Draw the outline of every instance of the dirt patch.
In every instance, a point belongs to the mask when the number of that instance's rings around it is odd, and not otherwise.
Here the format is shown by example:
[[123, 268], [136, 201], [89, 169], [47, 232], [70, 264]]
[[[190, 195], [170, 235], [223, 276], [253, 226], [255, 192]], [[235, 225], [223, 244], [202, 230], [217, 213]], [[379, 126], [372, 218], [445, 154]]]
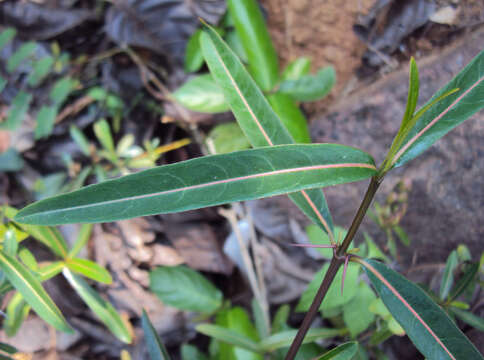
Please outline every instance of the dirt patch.
[[322, 110], [336, 97], [343, 91], [361, 63], [361, 57], [367, 46], [357, 38], [352, 29], [358, 15], [367, 13], [375, 0], [330, 0], [317, 2], [306, 0], [292, 0], [288, 1], [276, 0], [263, 0], [262, 4], [268, 12], [268, 25], [283, 68], [289, 62], [301, 56], [309, 56], [312, 60], [312, 72], [323, 66], [334, 65], [337, 75], [337, 83], [330, 96], [324, 100], [304, 105], [305, 109], [311, 112], [317, 112]]

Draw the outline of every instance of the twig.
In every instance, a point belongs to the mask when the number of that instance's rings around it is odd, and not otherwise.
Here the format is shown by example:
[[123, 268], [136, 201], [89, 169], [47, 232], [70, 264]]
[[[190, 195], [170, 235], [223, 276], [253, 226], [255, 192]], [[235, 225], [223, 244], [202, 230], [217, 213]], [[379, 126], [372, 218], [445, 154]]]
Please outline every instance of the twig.
[[318, 312], [322, 302], [340, 267], [345, 262], [345, 254], [355, 235], [367, 211], [382, 180], [376, 176], [372, 178], [361, 204], [345, 237], [342, 244], [335, 251], [329, 267], [318, 291], [297, 333], [284, 360], [294, 360], [297, 353], [311, 324]]

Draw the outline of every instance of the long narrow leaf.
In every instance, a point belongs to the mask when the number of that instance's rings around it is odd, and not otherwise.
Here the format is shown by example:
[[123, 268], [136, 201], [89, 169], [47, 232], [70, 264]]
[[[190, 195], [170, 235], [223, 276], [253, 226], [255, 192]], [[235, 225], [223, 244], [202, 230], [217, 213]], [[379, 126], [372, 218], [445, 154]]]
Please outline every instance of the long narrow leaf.
[[230, 14], [232, 16], [237, 33], [240, 39], [248, 59], [249, 67], [251, 73], [258, 84], [264, 91], [271, 91], [278, 79], [279, 71], [278, 58], [257, 1], [253, 0], [229, 0], [227, 3]]
[[131, 334], [120, 316], [109, 302], [105, 300], [80, 277], [72, 273], [68, 268], [64, 268], [63, 273], [64, 276], [77, 293], [88, 306], [106, 326], [118, 339], [126, 343], [131, 343]]
[[416, 124], [405, 139], [404, 144], [395, 156], [393, 162], [395, 167], [400, 166], [419, 155], [439, 139], [455, 127], [484, 107], [484, 51], [481, 51], [458, 75], [446, 85], [438, 91], [428, 103], [441, 96], [455, 89], [460, 89], [446, 97], [425, 112], [418, 120]]
[[151, 360], [171, 360], [162, 342], [147, 315], [145, 311], [143, 310], [141, 321], [146, 343]]
[[441, 300], [446, 300], [454, 281], [454, 271], [458, 265], [458, 258], [457, 253], [454, 249], [449, 256], [446, 262], [446, 264], [442, 278], [439, 295]]
[[313, 145], [290, 145], [262, 148], [199, 158], [151, 169], [117, 179], [86, 187], [80, 190], [43, 200], [26, 207], [17, 214], [15, 221], [26, 223], [49, 224], [114, 221], [139, 216], [181, 211], [287, 193], [309, 188], [323, 187], [365, 179], [375, 174], [375, 168], [371, 156], [359, 150], [341, 145], [327, 144], [315, 144]]
[[0, 251], [0, 267], [7, 278], [22, 296], [25, 300], [41, 318], [59, 330], [67, 332], [71, 332], [72, 330], [55, 304], [44, 289], [38, 279], [24, 266], [14, 258]]
[[483, 357], [441, 308], [423, 291], [416, 285], [407, 280], [402, 276], [378, 261], [357, 259], [362, 264], [371, 281], [388, 309], [405, 330], [411, 340], [427, 359], [432, 360], [450, 359], [455, 360], [483, 359]]
[[92, 261], [86, 259], [74, 258], [66, 261], [66, 266], [71, 270], [93, 280], [103, 283], [108, 284], [112, 283], [112, 278], [109, 272], [104, 268], [98, 264]]
[[[294, 143], [293, 139], [275, 113], [262, 93], [236, 56], [211, 27], [207, 26], [201, 37], [202, 52], [214, 78], [219, 84], [229, 105], [246, 136], [254, 147], [268, 146]], [[321, 190], [314, 190], [310, 192], [303, 191], [292, 199], [310, 219], [332, 235], [333, 225], [326, 201]]]

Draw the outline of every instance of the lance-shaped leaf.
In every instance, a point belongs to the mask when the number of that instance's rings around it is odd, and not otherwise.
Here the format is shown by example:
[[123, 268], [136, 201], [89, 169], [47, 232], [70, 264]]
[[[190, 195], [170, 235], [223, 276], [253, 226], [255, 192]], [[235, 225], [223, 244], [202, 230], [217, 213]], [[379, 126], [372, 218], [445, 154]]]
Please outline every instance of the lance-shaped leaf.
[[412, 341], [425, 357], [430, 360], [453, 359], [451, 360], [483, 359], [482, 356], [448, 316], [423, 290], [383, 264], [374, 260], [355, 259], [362, 264], [372, 283], [387, 307], [392, 314], [402, 326]]
[[336, 74], [333, 67], [329, 66], [321, 69], [315, 75], [306, 75], [294, 80], [286, 80], [281, 83], [279, 88], [279, 92], [291, 96], [294, 100], [305, 101], [313, 101], [321, 99], [330, 92], [336, 80]]
[[[268, 146], [294, 143], [293, 139], [276, 114], [262, 93], [236, 56], [211, 27], [207, 26], [201, 37], [202, 52], [213, 76], [222, 89], [226, 100], [245, 134], [254, 147]], [[310, 192], [303, 191], [290, 197], [311, 220], [320, 226], [327, 232], [332, 235], [333, 224], [324, 195], [321, 190], [314, 190]]]
[[44, 289], [38, 279], [24, 266], [14, 258], [0, 251], [0, 267], [7, 278], [22, 296], [25, 300], [41, 318], [59, 330], [67, 332], [71, 332], [72, 330], [55, 304]]
[[112, 278], [109, 272], [105, 268], [94, 262], [86, 259], [75, 258], [73, 259], [68, 259], [66, 262], [66, 266], [71, 270], [93, 280], [103, 283], [108, 284], [112, 283]]
[[242, 1], [236, 0], [229, 0], [227, 3], [230, 14], [233, 19], [236, 30], [239, 36], [247, 56], [250, 71], [257, 83], [265, 91], [271, 91], [278, 79], [279, 74], [279, 70], [277, 54], [274, 48], [261, 11], [258, 2], [254, 0], [246, 0]]
[[151, 360], [171, 360], [159, 336], [154, 328], [144, 309], [143, 311], [141, 321], [147, 347]]
[[456, 250], [452, 251], [447, 260], [441, 282], [439, 295], [441, 300], [446, 300], [447, 297], [454, 282], [454, 272], [458, 264], [458, 256]]
[[125, 323], [115, 309], [109, 302], [105, 300], [80, 277], [72, 273], [68, 268], [64, 268], [63, 273], [64, 276], [77, 293], [89, 307], [106, 326], [118, 339], [126, 343], [131, 343], [131, 335]]
[[15, 218], [18, 222], [45, 224], [53, 224], [87, 222], [105, 222], [155, 214], [182, 211], [232, 202], [277, 195], [309, 188], [324, 187], [368, 178], [375, 174], [373, 159], [363, 151], [341, 145], [329, 144], [315, 144], [311, 145], [283, 145], [203, 157], [147, 170], [117, 179], [86, 187], [76, 191], [40, 201], [29, 206], [20, 211]]
[[[439, 139], [455, 127], [484, 107], [484, 51], [481, 51], [456, 77], [438, 91], [423, 108], [438, 98], [445, 94], [451, 94], [437, 102], [419, 117], [418, 121], [406, 137], [402, 146], [396, 154], [392, 162], [396, 168], [419, 155]], [[452, 93], [453, 89], [459, 90]]]

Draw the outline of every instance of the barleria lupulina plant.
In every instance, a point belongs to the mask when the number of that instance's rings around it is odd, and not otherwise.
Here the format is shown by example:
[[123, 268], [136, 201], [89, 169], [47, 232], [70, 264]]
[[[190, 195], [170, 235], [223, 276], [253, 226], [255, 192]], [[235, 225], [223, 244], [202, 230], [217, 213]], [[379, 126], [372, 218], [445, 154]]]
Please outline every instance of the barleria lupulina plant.
[[[237, 57], [211, 26], [205, 25], [200, 41], [203, 54], [213, 77], [222, 89], [226, 101], [254, 149], [226, 154], [208, 156], [159, 167], [87, 187], [37, 202], [21, 210], [14, 219], [19, 223], [50, 225], [115, 221], [134, 217], [181, 211], [282, 194], [288, 194], [304, 213], [329, 235], [334, 252], [329, 268], [306, 316], [286, 356], [287, 360], [294, 359], [307, 331], [339, 269], [348, 259], [362, 265], [380, 297], [417, 347], [427, 359], [484, 359], [477, 350], [440, 307], [418, 287], [380, 262], [349, 255], [348, 249], [367, 211], [378, 188], [387, 173], [419, 155], [445, 134], [484, 107], [484, 52], [480, 53], [451, 81], [434, 95], [420, 110], [416, 111], [419, 84], [417, 67], [414, 60], [410, 60], [410, 84], [406, 110], [400, 128], [382, 165], [378, 168], [370, 155], [361, 150], [337, 144], [295, 144], [292, 137], [274, 112], [263, 94]], [[321, 187], [371, 178], [367, 191], [350, 227], [341, 244], [336, 245], [333, 233], [333, 222]]]

